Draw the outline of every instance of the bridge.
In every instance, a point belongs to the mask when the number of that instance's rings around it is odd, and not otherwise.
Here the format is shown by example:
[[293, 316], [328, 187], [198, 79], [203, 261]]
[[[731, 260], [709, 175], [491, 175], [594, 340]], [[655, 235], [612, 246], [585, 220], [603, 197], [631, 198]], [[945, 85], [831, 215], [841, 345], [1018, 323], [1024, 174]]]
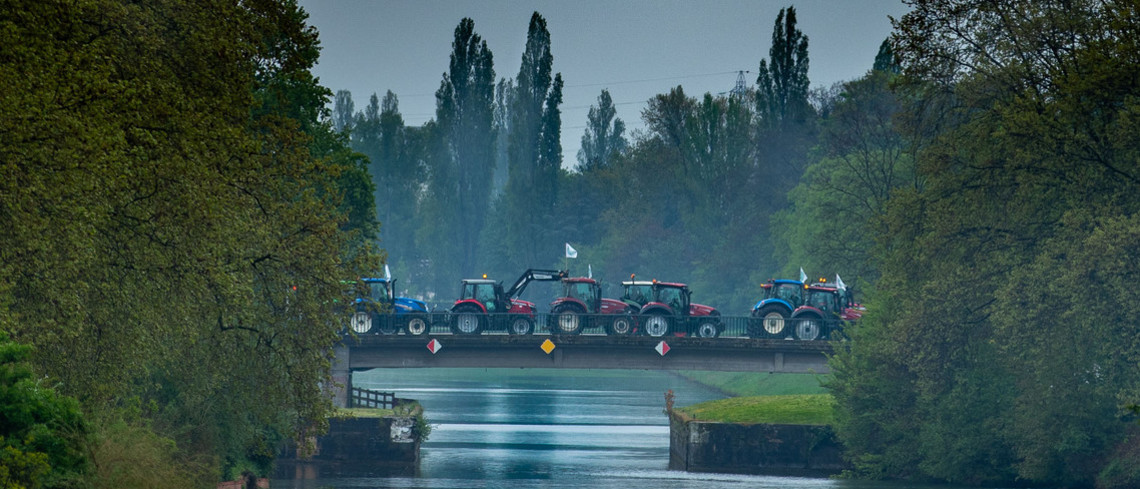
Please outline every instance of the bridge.
[[[736, 327], [734, 318], [724, 318], [726, 323], [725, 335], [715, 338], [684, 337], [610, 336], [599, 333], [572, 335], [550, 335], [547, 328], [538, 326], [536, 334], [522, 335], [488, 332], [477, 335], [451, 334], [436, 322], [424, 335], [394, 334], [374, 334], [347, 336], [335, 349], [333, 380], [351, 390], [351, 372], [380, 368], [549, 368], [659, 370], [697, 370], [784, 373], [829, 373], [827, 357], [834, 349], [831, 341], [805, 341], [781, 339], [755, 339], [742, 336], [744, 326]], [[339, 392], [338, 403], [345, 393]]]

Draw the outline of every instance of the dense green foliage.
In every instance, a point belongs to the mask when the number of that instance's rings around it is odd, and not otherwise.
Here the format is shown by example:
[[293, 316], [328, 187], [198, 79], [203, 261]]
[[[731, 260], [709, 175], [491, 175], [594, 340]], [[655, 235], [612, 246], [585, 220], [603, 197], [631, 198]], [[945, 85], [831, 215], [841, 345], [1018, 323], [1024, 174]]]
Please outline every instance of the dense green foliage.
[[[331, 92], [318, 85], [310, 72], [319, 52], [315, 30], [305, 24], [306, 16], [292, 1], [194, 2], [175, 0], [143, 4], [113, 0], [8, 1], [0, 7], [0, 174], [0, 328], [34, 349], [29, 360], [35, 372], [62, 394], [76, 398], [97, 423], [99, 448], [90, 451], [100, 474], [147, 460], [170, 464], [177, 459], [198, 471], [193, 480], [214, 481], [246, 468], [265, 474], [279, 439], [300, 431], [320, 428], [332, 405], [320, 385], [328, 379], [329, 355], [342, 324], [332, 307], [342, 296], [339, 279], [377, 269], [379, 256], [370, 237], [376, 231], [371, 186], [362, 161], [322, 117]], [[137, 445], [170, 447], [162, 450], [114, 450]], [[125, 480], [119, 487], [154, 487]]]
[[84, 449], [89, 429], [77, 401], [73, 398], [62, 396], [33, 378], [32, 370], [26, 361], [31, 348], [12, 341], [0, 330], [0, 488], [11, 489], [49, 487], [81, 487], [80, 483], [90, 466]]
[[709, 401], [674, 410], [689, 418], [697, 420], [730, 423], [753, 424], [765, 423], [774, 424], [827, 425], [833, 424], [834, 399], [828, 394], [816, 394], [814, 395], [786, 395], [739, 397]]
[[894, 42], [905, 78], [896, 90], [921, 99], [921, 104], [907, 103], [899, 131], [915, 151], [915, 185], [900, 185], [880, 210], [873, 257], [880, 276], [868, 318], [849, 332], [852, 340], [833, 362], [835, 381], [830, 385], [838, 401], [839, 432], [863, 475], [943, 480], [969, 484], [1023, 483], [1053, 486], [1135, 487], [1140, 480], [1120, 467], [1136, 467], [1135, 432], [1123, 409], [1140, 395], [1136, 257], [1140, 218], [1137, 115], [1140, 111], [1140, 44], [1140, 6], [1135, 2], [989, 2], [913, 1], [913, 11], [897, 21]]

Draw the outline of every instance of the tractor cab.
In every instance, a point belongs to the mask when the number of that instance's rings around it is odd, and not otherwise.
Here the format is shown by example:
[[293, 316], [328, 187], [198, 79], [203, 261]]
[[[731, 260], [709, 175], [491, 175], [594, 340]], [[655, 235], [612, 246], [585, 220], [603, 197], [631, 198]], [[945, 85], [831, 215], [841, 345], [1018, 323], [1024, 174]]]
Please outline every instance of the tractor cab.
[[562, 280], [563, 288], [562, 298], [575, 300], [580, 302], [585, 305], [585, 310], [592, 313], [598, 311], [601, 303], [601, 287], [595, 280], [588, 278], [567, 278]]
[[691, 293], [686, 285], [673, 283], [655, 282], [653, 285], [653, 302], [667, 305], [672, 310], [674, 314], [681, 315], [688, 315], [690, 311]]
[[653, 282], [649, 281], [639, 281], [631, 280], [622, 282], [624, 292], [620, 299], [623, 302], [638, 310], [648, 303], [653, 301]]
[[509, 305], [500, 283], [487, 279], [463, 279], [459, 301], [456, 302], [473, 300], [482, 304], [487, 313], [505, 312], [509, 309]]
[[383, 278], [366, 278], [362, 280], [369, 286], [369, 298], [373, 303], [380, 304], [386, 304], [392, 302], [393, 293], [392, 288], [394, 281]]

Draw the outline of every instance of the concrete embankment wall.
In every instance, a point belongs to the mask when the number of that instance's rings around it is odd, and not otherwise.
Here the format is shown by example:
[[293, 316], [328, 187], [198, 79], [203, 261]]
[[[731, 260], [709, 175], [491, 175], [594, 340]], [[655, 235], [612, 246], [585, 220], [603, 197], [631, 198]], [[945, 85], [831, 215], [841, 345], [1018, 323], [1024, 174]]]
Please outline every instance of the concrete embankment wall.
[[676, 413], [670, 413], [670, 469], [694, 472], [714, 472], [818, 477], [839, 473], [848, 467], [841, 458], [842, 447], [829, 426], [763, 424], [747, 425], [686, 420]]
[[361, 476], [412, 475], [418, 469], [420, 442], [413, 434], [412, 430], [415, 420], [412, 416], [374, 418], [331, 419], [328, 433], [315, 438], [313, 452], [309, 454], [299, 453], [297, 443], [288, 444], [280, 453], [276, 463], [275, 478], [311, 479], [320, 477], [343, 476], [355, 477]]

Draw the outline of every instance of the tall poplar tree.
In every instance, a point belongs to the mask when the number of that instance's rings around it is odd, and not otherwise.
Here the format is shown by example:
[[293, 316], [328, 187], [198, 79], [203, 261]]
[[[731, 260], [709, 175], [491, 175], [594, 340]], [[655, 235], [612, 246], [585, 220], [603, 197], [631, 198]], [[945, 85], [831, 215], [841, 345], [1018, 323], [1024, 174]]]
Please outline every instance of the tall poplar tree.
[[552, 56], [550, 48], [550, 35], [545, 20], [538, 12], [534, 12], [530, 21], [527, 40], [515, 86], [511, 116], [511, 134], [509, 140], [509, 175], [505, 196], [507, 233], [504, 237], [511, 254], [525, 266], [536, 266], [548, 263], [559, 257], [559, 248], [546, 231], [547, 225], [552, 219], [561, 161], [560, 128], [561, 124], [560, 109], [563, 82], [560, 74], [552, 77]]
[[456, 28], [449, 70], [444, 76], [436, 95], [437, 102], [436, 117], [439, 145], [431, 161], [428, 200], [432, 215], [423, 222], [429, 228], [421, 234], [420, 245], [435, 251], [431, 258], [435, 271], [437, 287], [443, 287], [445, 281], [454, 280], [456, 272], [467, 277], [475, 272], [478, 254], [478, 239], [487, 215], [491, 197], [495, 139], [493, 117], [495, 78], [492, 52], [474, 29], [474, 20], [465, 17]]
[[624, 135], [625, 125], [621, 119], [616, 117], [616, 111], [609, 91], [603, 89], [599, 95], [597, 105], [590, 108], [587, 117], [587, 127], [581, 141], [581, 148], [578, 153], [579, 170], [585, 172], [607, 167], [613, 157], [625, 151], [629, 145]]

